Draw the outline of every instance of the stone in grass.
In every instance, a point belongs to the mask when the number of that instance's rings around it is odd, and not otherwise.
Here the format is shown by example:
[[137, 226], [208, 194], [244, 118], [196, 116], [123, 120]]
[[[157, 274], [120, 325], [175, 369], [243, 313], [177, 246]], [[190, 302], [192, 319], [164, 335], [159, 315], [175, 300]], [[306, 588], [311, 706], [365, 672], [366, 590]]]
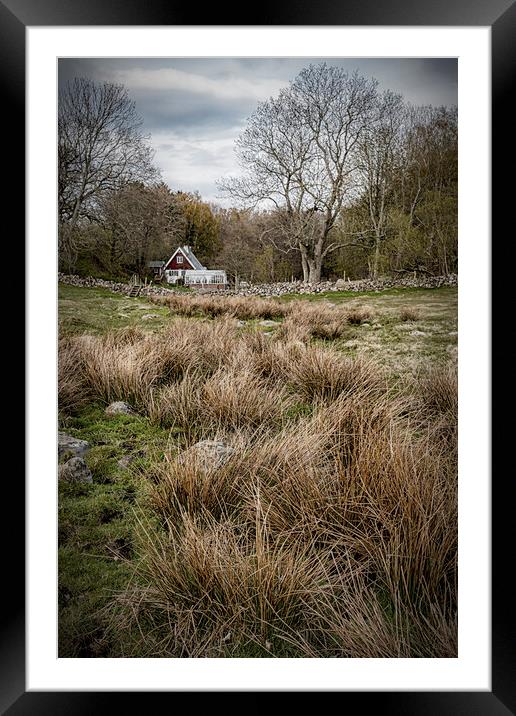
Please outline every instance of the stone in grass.
[[134, 409], [127, 403], [123, 401], [117, 401], [112, 403], [105, 409], [105, 413], [107, 416], [126, 415], [134, 415], [135, 413]]
[[90, 447], [89, 442], [75, 438], [63, 432], [58, 432], [58, 456], [59, 458], [66, 454], [70, 454], [74, 456], [82, 456]]
[[159, 314], [151, 313], [147, 314], [142, 315], [142, 320], [149, 320], [157, 318], [160, 318]]
[[234, 452], [234, 448], [220, 441], [208, 440], [204, 440], [195, 444], [185, 451], [178, 459], [179, 464], [184, 464], [190, 459], [198, 463], [204, 469], [216, 469], [221, 467], [228, 462]]
[[59, 479], [69, 482], [92, 483], [93, 477], [91, 472], [86, 463], [82, 457], [73, 457], [60, 466], [59, 464], [58, 473]]
[[426, 334], [426, 333], [421, 331], [415, 330], [410, 333], [411, 336], [425, 336]]
[[260, 322], [259, 320], [259, 325], [265, 327], [277, 327], [278, 325], [278, 323], [274, 321], [270, 320], [261, 320]]
[[134, 461], [134, 457], [130, 455], [126, 455], [119, 459], [118, 462], [118, 466], [123, 469], [127, 469], [132, 462]]

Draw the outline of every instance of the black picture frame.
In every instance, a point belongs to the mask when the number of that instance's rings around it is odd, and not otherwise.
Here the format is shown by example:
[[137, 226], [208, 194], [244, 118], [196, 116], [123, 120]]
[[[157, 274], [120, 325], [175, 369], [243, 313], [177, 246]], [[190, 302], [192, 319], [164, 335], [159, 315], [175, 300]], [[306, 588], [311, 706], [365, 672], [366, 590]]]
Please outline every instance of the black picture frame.
[[[516, 2], [510, 0], [435, 0], [427, 3], [411, 0], [361, 0], [360, 4], [353, 1], [318, 0], [317, 4], [288, 0], [273, 5], [266, 2], [248, 9], [247, 17], [236, 22], [232, 7], [215, 4], [202, 8], [162, 0], [66, 0], [0, 0], [0, 71], [6, 144], [13, 148], [14, 159], [10, 164], [10, 178], [4, 200], [19, 216], [18, 231], [25, 212], [22, 188], [25, 181], [22, 148], [25, 144], [25, 30], [27, 26], [127, 25], [223, 25], [474, 26], [490, 26], [492, 35], [492, 237], [499, 237], [492, 258], [492, 276], [503, 274], [506, 266], [514, 266], [511, 253], [513, 241], [503, 234], [501, 226], [512, 198], [512, 182], [504, 180], [503, 166], [514, 166], [514, 118], [510, 109], [511, 85], [516, 70]], [[502, 448], [511, 442], [511, 421], [501, 420], [492, 435], [492, 691], [422, 692], [347, 692], [343, 695], [346, 708], [359, 696], [361, 708], [368, 707], [385, 713], [402, 714], [476, 715], [516, 713], [516, 627], [514, 599], [508, 580], [515, 537], [513, 510], [514, 480], [511, 469], [501, 470]], [[0, 710], [12, 716], [23, 714], [85, 714], [120, 707], [120, 693], [114, 698], [111, 693], [75, 692], [25, 692], [24, 538], [21, 526], [24, 522], [24, 484], [19, 475], [12, 475], [9, 487], [9, 508], [15, 528], [4, 543], [5, 573], [10, 586], [2, 590], [3, 601], [0, 648], [1, 671]], [[502, 282], [492, 281], [492, 342], [491, 359], [497, 370], [493, 370], [491, 384], [494, 399], [504, 375], [511, 375], [513, 356], [502, 339], [504, 292]], [[144, 703], [141, 699], [162, 694], [130, 694], [132, 708]], [[504, 384], [504, 398], [512, 384]], [[17, 246], [17, 263], [21, 260]]]

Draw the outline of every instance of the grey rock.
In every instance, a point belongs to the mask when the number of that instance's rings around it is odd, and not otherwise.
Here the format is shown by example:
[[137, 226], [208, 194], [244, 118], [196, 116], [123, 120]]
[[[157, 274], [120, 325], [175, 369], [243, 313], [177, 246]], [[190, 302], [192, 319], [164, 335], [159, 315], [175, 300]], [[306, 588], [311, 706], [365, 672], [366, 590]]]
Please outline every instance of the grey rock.
[[161, 317], [157, 314], [154, 314], [150, 313], [148, 314], [144, 314], [141, 316], [142, 320], [149, 320]]
[[58, 458], [68, 453], [72, 454], [75, 456], [82, 456], [90, 448], [90, 444], [86, 441], [75, 438], [63, 432], [58, 432]]
[[123, 469], [124, 469], [128, 468], [130, 464], [134, 461], [134, 457], [130, 455], [126, 455], [124, 456], [118, 460], [118, 466]]
[[426, 334], [427, 333], [417, 330], [413, 330], [415, 331], [411, 331], [410, 334], [412, 336], [425, 336]]
[[344, 289], [348, 286], [348, 282], [344, 279], [338, 279], [335, 284], [335, 286], [336, 290], [340, 290]]
[[73, 457], [60, 466], [59, 464], [58, 472], [58, 476], [60, 480], [71, 482], [92, 483], [93, 477], [91, 472], [86, 463], [82, 457]]
[[270, 320], [261, 320], [258, 325], [265, 327], [277, 327], [278, 325], [278, 323], [274, 321]]
[[179, 457], [178, 461], [184, 465], [190, 458], [206, 470], [219, 468], [226, 464], [236, 450], [220, 441], [204, 440], [195, 444], [188, 449]]
[[105, 410], [105, 414], [108, 416], [114, 416], [123, 414], [128, 415], [134, 415], [135, 413], [134, 409], [127, 403], [123, 401], [117, 401], [110, 404]]

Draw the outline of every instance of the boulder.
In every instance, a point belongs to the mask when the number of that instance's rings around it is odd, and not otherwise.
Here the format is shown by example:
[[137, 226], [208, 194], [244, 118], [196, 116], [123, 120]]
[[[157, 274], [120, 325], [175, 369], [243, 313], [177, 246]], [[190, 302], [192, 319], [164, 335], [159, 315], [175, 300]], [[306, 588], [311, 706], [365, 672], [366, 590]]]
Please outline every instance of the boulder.
[[417, 330], [413, 330], [415, 331], [411, 331], [410, 334], [412, 336], [425, 336], [426, 334], [427, 333]]
[[235, 452], [233, 448], [220, 441], [208, 440], [204, 440], [195, 444], [188, 449], [179, 457], [178, 461], [183, 464], [191, 459], [199, 464], [203, 469], [216, 469], [221, 467], [226, 464], [233, 454]]
[[82, 457], [73, 457], [60, 466], [59, 464], [58, 473], [59, 480], [63, 480], [70, 482], [92, 483], [93, 477], [91, 472], [86, 463]]
[[265, 327], [277, 327], [278, 325], [278, 323], [274, 321], [270, 320], [261, 320], [258, 325]]
[[134, 415], [135, 413], [134, 409], [127, 403], [123, 401], [117, 401], [112, 403], [105, 409], [105, 413], [107, 416], [126, 415]]
[[75, 456], [82, 456], [90, 447], [89, 442], [75, 438], [63, 432], [58, 432], [58, 456], [59, 458], [66, 454], [71, 454]]

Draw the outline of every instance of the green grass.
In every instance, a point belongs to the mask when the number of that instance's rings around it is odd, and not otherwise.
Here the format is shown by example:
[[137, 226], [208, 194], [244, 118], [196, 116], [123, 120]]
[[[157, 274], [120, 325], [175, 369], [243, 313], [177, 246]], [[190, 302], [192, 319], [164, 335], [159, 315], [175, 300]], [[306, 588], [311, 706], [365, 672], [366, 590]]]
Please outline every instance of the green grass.
[[[311, 300], [324, 300], [351, 308], [370, 308], [373, 315], [366, 325], [349, 326], [342, 338], [332, 342], [335, 348], [351, 355], [365, 354], [386, 367], [395, 375], [417, 372], [421, 365], [428, 362], [445, 362], [456, 359], [457, 341], [457, 287], [443, 287], [438, 289], [393, 289], [377, 293], [362, 293], [338, 292], [326, 294], [314, 294]], [[400, 316], [401, 311], [407, 308], [415, 309], [419, 315], [415, 321], [403, 321]], [[412, 335], [415, 331], [424, 335]]]
[[[140, 326], [149, 330], [156, 330], [165, 325], [169, 318], [169, 312], [167, 308], [158, 306], [143, 297], [131, 298], [124, 294], [115, 293], [103, 288], [90, 288], [78, 287], [60, 283], [58, 296], [59, 302], [59, 329], [62, 334], [98, 333], [113, 329], [135, 326]], [[144, 319], [147, 314], [156, 317]]]
[[[106, 608], [115, 594], [127, 586], [130, 574], [127, 563], [133, 556], [133, 544], [136, 522], [136, 511], [146, 510], [146, 489], [140, 475], [150, 464], [152, 457], [162, 454], [173, 439], [173, 434], [152, 424], [144, 417], [122, 415], [111, 418], [105, 417], [103, 405], [92, 405], [74, 417], [61, 420], [60, 429], [74, 436], [88, 441], [91, 446], [85, 457], [93, 475], [93, 484], [59, 483], [59, 657], [104, 656], [116, 656], [124, 646], [125, 635], [121, 635], [114, 642], [107, 628]], [[127, 469], [118, 466], [118, 460], [128, 454], [135, 459]]]

